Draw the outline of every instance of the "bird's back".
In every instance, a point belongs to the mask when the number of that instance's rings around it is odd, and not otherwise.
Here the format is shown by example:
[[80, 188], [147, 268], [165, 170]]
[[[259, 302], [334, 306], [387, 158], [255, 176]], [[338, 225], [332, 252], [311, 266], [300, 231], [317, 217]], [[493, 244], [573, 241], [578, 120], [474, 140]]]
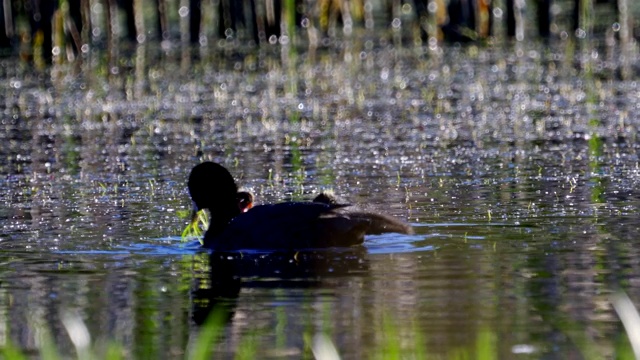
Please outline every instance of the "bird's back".
[[362, 244], [369, 221], [361, 219], [353, 219], [347, 214], [336, 211], [345, 206], [310, 202], [288, 202], [282, 203], [256, 206], [247, 212], [236, 217], [231, 221], [222, 233], [216, 236], [208, 233], [205, 236], [205, 247], [217, 250], [233, 250], [246, 249], [269, 250], [290, 250], [350, 246]]

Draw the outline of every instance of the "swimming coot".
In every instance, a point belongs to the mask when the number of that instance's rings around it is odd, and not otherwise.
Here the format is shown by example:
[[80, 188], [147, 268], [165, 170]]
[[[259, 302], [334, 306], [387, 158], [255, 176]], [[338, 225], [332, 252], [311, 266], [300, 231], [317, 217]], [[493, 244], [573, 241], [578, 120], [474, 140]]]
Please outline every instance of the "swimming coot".
[[348, 204], [338, 202], [332, 195], [320, 196], [311, 202], [286, 202], [253, 206], [253, 196], [247, 192], [238, 192], [238, 188], [233, 178], [226, 168], [219, 164], [211, 162], [204, 162], [194, 167], [189, 177], [188, 186], [191, 197], [197, 209], [209, 209], [211, 216], [210, 224], [204, 238], [204, 247], [222, 251], [246, 249], [265, 250], [296, 250], [335, 247], [346, 247], [363, 244], [365, 234], [378, 234], [388, 232], [410, 234], [414, 231], [410, 226], [402, 221], [390, 216], [360, 210]]

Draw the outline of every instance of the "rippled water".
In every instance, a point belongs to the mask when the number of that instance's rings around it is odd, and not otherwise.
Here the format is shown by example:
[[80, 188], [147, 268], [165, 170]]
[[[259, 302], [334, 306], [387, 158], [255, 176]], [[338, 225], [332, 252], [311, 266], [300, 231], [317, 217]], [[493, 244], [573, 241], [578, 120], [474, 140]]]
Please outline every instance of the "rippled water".
[[[611, 358], [629, 351], [625, 332], [611, 305], [611, 295], [622, 288], [634, 300], [640, 299], [640, 273], [637, 212], [640, 202], [637, 144], [640, 92], [637, 82], [618, 77], [622, 64], [599, 49], [566, 50], [571, 43], [549, 48], [531, 44], [503, 48], [453, 47], [432, 51], [360, 48], [350, 43], [312, 55], [240, 51], [192, 58], [141, 47], [112, 66], [95, 54], [76, 68], [63, 66], [38, 72], [4, 59], [1, 64], [0, 201], [0, 318], [4, 345], [9, 340], [28, 353], [37, 349], [40, 329], [49, 328], [64, 355], [74, 351], [60, 317], [67, 312], [78, 313], [99, 347], [110, 339], [122, 344], [128, 356], [142, 358], [181, 358], [195, 339], [211, 305], [223, 303], [224, 329], [214, 349], [219, 358], [242, 354], [263, 358], [310, 358], [316, 344], [333, 344], [344, 359], [386, 357], [398, 354], [452, 358], [490, 354], [500, 358]], [[194, 241], [180, 242], [190, 204], [184, 183], [190, 168], [203, 159], [224, 163], [243, 186], [256, 194], [259, 202], [308, 199], [327, 188], [351, 201], [405, 219], [415, 227], [416, 235], [388, 234], [368, 237], [363, 248], [305, 254], [248, 254], [243, 258], [208, 258]]]

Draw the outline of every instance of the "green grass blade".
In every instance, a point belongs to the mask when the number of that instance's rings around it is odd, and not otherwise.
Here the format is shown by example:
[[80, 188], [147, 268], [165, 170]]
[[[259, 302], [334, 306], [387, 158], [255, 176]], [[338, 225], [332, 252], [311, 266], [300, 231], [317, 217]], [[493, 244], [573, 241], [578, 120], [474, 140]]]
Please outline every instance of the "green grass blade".
[[189, 351], [187, 358], [191, 360], [199, 360], [210, 359], [212, 351], [218, 336], [221, 332], [223, 327], [223, 312], [214, 310], [209, 315], [207, 319], [201, 328], [194, 345], [192, 351]]

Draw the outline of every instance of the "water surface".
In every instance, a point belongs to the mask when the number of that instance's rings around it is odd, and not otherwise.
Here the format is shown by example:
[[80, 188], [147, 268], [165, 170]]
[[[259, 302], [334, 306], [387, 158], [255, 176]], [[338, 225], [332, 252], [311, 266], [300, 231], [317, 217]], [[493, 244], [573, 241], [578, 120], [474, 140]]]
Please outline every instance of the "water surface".
[[[565, 50], [571, 43], [549, 47], [533, 44], [499, 47], [451, 46], [436, 51], [350, 45], [313, 53], [288, 54], [284, 61], [279, 50], [237, 51], [191, 58], [142, 46], [110, 68], [100, 55], [91, 54], [83, 63], [37, 71], [4, 59], [0, 65], [2, 109], [0, 142], [0, 311], [4, 345], [10, 341], [26, 352], [37, 351], [40, 328], [50, 328], [63, 354], [75, 353], [60, 317], [69, 312], [82, 318], [99, 349], [111, 339], [121, 344], [130, 358], [182, 358], [193, 343], [211, 305], [222, 305], [224, 328], [215, 348], [216, 357], [232, 358], [239, 353], [260, 358], [310, 358], [319, 333], [346, 359], [386, 357], [396, 354], [446, 358], [491, 354], [501, 358], [611, 358], [630, 351], [625, 332], [611, 305], [611, 294], [622, 289], [634, 300], [640, 299], [640, 271], [637, 236], [640, 193], [636, 137], [640, 108], [640, 90], [636, 81], [620, 79], [616, 59], [592, 56], [598, 49]], [[255, 193], [259, 202], [312, 199], [319, 191], [329, 189], [351, 201], [411, 222], [417, 234], [369, 236], [362, 248], [299, 255], [246, 253], [247, 258], [209, 258], [194, 242], [179, 239], [190, 204], [185, 184], [190, 168], [204, 159], [224, 163], [243, 187]]]

